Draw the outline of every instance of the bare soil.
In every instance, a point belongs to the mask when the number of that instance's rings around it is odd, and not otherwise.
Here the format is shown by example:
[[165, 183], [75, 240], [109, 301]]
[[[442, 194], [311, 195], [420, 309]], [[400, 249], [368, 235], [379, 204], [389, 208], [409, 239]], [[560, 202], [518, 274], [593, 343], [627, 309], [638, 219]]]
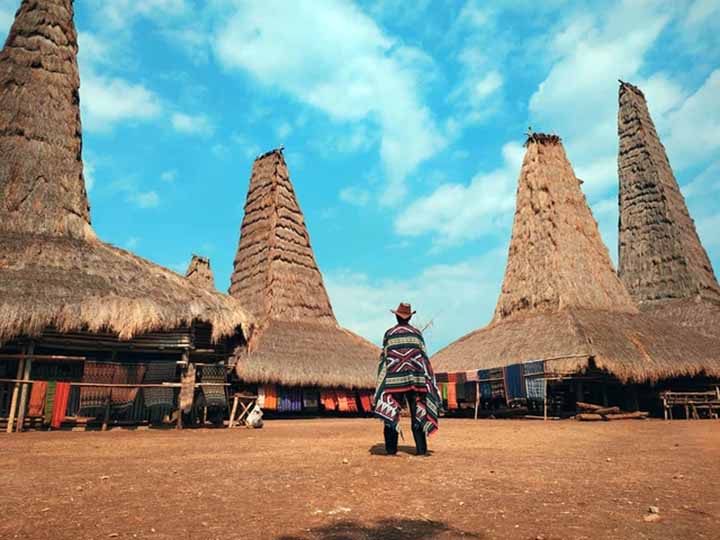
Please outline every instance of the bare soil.
[[[414, 456], [409, 426], [405, 426], [406, 440], [397, 456], [384, 456], [380, 422], [366, 419], [271, 420], [260, 430], [115, 430], [108, 432], [39, 432], [0, 436], [0, 539], [192, 539], [349, 540], [361, 539], [418, 540], [467, 538], [496, 539], [720, 539], [720, 421], [625, 421], [596, 423], [450, 419], [442, 422], [439, 434], [430, 441], [431, 457]], [[657, 507], [659, 514], [650, 514], [649, 506]]]

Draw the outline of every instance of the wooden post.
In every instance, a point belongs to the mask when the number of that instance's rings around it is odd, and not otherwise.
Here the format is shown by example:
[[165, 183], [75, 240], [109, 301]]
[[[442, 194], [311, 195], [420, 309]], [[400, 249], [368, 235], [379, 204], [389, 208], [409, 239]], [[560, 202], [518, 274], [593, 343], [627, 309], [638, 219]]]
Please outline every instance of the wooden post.
[[662, 401], [663, 401], [664, 415], [664, 420], [668, 421], [668, 406], [667, 399], [664, 395]]
[[[26, 383], [21, 383], [20, 398], [18, 409], [18, 418], [16, 428], [16, 432], [22, 432], [24, 428], [24, 421], [30, 385]], [[34, 352], [34, 342], [30, 342], [27, 346], [27, 356], [25, 364], [23, 380], [30, 380], [30, 376], [32, 365], [32, 356]]]
[[548, 402], [547, 382], [547, 378], [544, 378], [543, 381], [543, 390], [544, 394], [543, 405], [543, 420], [546, 421], [548, 417], [547, 412], [548, 407], [547, 400]]
[[101, 430], [106, 431], [108, 427], [110, 412], [110, 407], [111, 399], [110, 395], [109, 395], [106, 402], [106, 405], [104, 413], [104, 418]]
[[[19, 393], [20, 383], [16, 382], [14, 384], [11, 400], [10, 410], [8, 420], [6, 432], [12, 434], [14, 423], [17, 407], [17, 402]], [[24, 372], [25, 358], [18, 359], [18, 367], [16, 376], [16, 380], [21, 380]]]
[[[183, 429], [182, 420], [182, 405], [181, 401], [182, 389], [182, 385], [178, 394], [178, 411], [177, 409], [178, 416], [176, 425], [176, 429]], [[185, 364], [185, 371], [189, 370], [189, 356], [190, 358], [189, 350], [183, 350], [182, 357], [181, 361]], [[181, 374], [181, 381], [183, 380], [183, 376]]]
[[476, 381], [476, 397], [475, 412], [474, 419], [477, 420], [478, 418], [480, 403], [480, 397], [481, 399], [480, 390], [480, 383]]
[[230, 414], [230, 418], [228, 427], [233, 428], [235, 420], [235, 417], [238, 405], [239, 399], [237, 395], [235, 395], [234, 398], [233, 403]]

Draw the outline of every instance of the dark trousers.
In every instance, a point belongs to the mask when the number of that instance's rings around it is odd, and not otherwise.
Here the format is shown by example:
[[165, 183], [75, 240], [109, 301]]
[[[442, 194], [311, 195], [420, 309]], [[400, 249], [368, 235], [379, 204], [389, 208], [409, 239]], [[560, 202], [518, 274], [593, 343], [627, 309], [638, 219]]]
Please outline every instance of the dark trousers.
[[[395, 398], [401, 405], [406, 398], [412, 422], [412, 430], [416, 448], [417, 455], [423, 455], [427, 453], [427, 442], [426, 435], [420, 424], [416, 420], [416, 396], [415, 392], [407, 392], [403, 394], [395, 394]], [[386, 452], [392, 455], [397, 454], [399, 433], [393, 426], [386, 423], [384, 426], [384, 435]]]

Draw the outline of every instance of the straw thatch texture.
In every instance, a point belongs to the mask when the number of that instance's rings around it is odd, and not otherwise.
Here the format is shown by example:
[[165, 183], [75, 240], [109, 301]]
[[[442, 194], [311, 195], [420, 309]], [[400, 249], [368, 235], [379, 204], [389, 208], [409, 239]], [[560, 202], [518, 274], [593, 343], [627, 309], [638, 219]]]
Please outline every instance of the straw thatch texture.
[[193, 254], [185, 275], [188, 280], [199, 287], [212, 291], [216, 290], [213, 272], [210, 266], [210, 259]]
[[188, 325], [194, 320], [212, 323], [214, 340], [231, 335], [241, 326], [247, 337], [251, 320], [237, 299], [198, 288], [181, 276], [125, 251], [98, 241], [88, 241], [52, 236], [30, 235], [0, 231], [0, 343], [21, 335], [36, 336], [50, 325], [63, 333], [84, 329], [92, 332], [111, 331], [126, 339], [151, 331], [169, 330]]
[[494, 315], [495, 321], [537, 311], [549, 311], [577, 307], [628, 312], [637, 312], [635, 305], [615, 273], [606, 247], [603, 243], [596, 223], [558, 136], [533, 134], [526, 141], [527, 149], [520, 174], [512, 236], [504, 280]]
[[280, 150], [273, 150], [256, 159], [253, 166], [241, 229], [240, 238], [229, 291], [232, 296], [242, 299], [245, 306], [260, 320], [267, 318], [283, 320], [312, 320], [322, 324], [336, 325], [335, 319], [325, 287], [312, 250], [303, 215], [298, 204], [283, 155]]
[[251, 321], [237, 300], [197, 288], [180, 276], [122, 250], [100, 242], [91, 228], [83, 175], [76, 32], [73, 20], [73, 6], [70, 0], [25, 0], [18, 11], [0, 58], [0, 343], [21, 336], [37, 336], [50, 326], [61, 332], [84, 331], [117, 333], [122, 340], [144, 333], [185, 327], [196, 321], [213, 324], [213, 340], [234, 334], [239, 326], [247, 336]]
[[230, 290], [230, 295], [240, 298], [260, 322], [249, 342], [248, 351], [239, 353], [236, 370], [240, 378], [248, 382], [271, 382], [288, 385], [315, 385], [371, 388], [374, 384], [380, 349], [356, 335], [338, 326], [312, 250], [308, 233], [281, 150], [274, 150], [256, 158], [252, 171]]
[[642, 381], [705, 372], [711, 375], [720, 375], [720, 341], [639, 312], [622, 283], [613, 271], [607, 250], [602, 243], [597, 226], [559, 140], [529, 137], [519, 182], [516, 212], [505, 278], [493, 321], [489, 326], [469, 334], [435, 354], [432, 361], [436, 371], [463, 371], [489, 368], [535, 360], [552, 360], [551, 370], [570, 372], [585, 369], [591, 357], [599, 368], [608, 370], [620, 379]]
[[693, 298], [668, 300], [664, 302], [653, 302], [642, 306], [643, 311], [653, 316], [693, 330], [706, 335], [720, 339], [720, 302], [719, 302], [697, 296]]
[[533, 360], [554, 359], [548, 369], [561, 372], [574, 372], [586, 368], [589, 358], [593, 357], [598, 368], [607, 370], [623, 381], [643, 381], [697, 374], [703, 371], [712, 376], [720, 376], [720, 340], [689, 331], [668, 321], [657, 320], [647, 315], [596, 310], [571, 309], [552, 313], [533, 314], [497, 322], [467, 335], [435, 354], [432, 360], [436, 371], [464, 371], [472, 369], [485, 369]]
[[374, 388], [376, 372], [380, 351], [378, 347], [349, 331], [341, 328], [313, 322], [285, 321], [273, 320], [255, 337], [251, 339], [248, 351], [237, 358], [236, 370], [239, 377], [246, 381], [256, 383], [274, 383], [292, 386], [314, 386], [360, 388]]
[[673, 173], [664, 148], [657, 134], [643, 94], [636, 86], [621, 82], [619, 92], [618, 132], [619, 138], [618, 168], [620, 185], [619, 198], [620, 210], [619, 233], [619, 274], [634, 299], [641, 305], [674, 298], [691, 298], [697, 295], [720, 301], [720, 289], [709, 259], [698, 237], [695, 226]]
[[73, 20], [73, 6], [70, 0], [25, 1], [19, 9], [0, 56], [0, 190], [0, 223], [5, 230], [72, 236], [78, 238], [94, 238], [95, 234], [90, 226], [89, 208], [85, 191], [81, 153], [82, 147], [79, 104], [79, 73], [76, 59], [77, 38]]

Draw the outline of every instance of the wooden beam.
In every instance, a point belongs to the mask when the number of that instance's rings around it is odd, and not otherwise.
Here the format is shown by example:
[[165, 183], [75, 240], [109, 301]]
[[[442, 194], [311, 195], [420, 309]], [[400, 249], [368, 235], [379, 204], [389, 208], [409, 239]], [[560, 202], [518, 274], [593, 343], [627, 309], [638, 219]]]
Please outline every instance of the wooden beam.
[[478, 418], [480, 403], [480, 397], [481, 399], [480, 390], [480, 383], [476, 381], [476, 401], [474, 415], [474, 419], [477, 420]]
[[[84, 362], [87, 357], [77, 356], [53, 355], [32, 355], [32, 361], [63, 362]], [[24, 359], [28, 356], [23, 353], [18, 354], [0, 354], [0, 361], [5, 360], [11, 361], [14, 360]]]
[[[24, 422], [30, 385], [29, 383], [21, 383], [20, 398], [18, 409], [18, 418], [16, 428], [16, 432], [22, 432], [24, 428]], [[31, 341], [27, 346], [26, 352], [27, 356], [25, 363], [24, 373], [23, 378], [25, 381], [29, 381], [31, 372], [34, 349], [34, 342]]]
[[8, 382], [13, 382], [14, 384], [11, 400], [10, 410], [8, 420], [6, 431], [8, 433], [12, 433], [17, 407], [17, 403], [19, 392], [19, 382], [23, 375], [25, 362], [24, 357], [18, 361], [18, 367], [16, 377], [14, 380], [8, 380]]

